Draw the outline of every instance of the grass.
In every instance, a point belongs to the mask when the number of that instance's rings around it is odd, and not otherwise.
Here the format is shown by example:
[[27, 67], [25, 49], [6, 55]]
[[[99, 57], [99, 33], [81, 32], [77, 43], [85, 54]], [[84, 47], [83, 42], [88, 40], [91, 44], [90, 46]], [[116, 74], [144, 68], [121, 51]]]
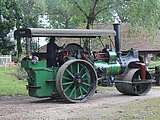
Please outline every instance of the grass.
[[139, 101], [133, 101], [133, 103], [128, 103], [122, 106], [121, 104], [120, 108], [121, 106], [121, 110], [118, 112], [117, 116], [118, 120], [159, 120], [160, 118], [159, 107], [160, 109], [160, 100], [159, 98], [156, 98], [147, 100]]
[[[99, 112], [99, 119], [102, 120], [160, 120], [160, 114], [159, 110], [160, 106], [160, 98], [149, 98], [151, 99], [146, 99], [142, 100], [136, 99], [135, 100], [122, 103], [117, 104], [112, 106], [112, 103], [111, 105], [105, 104], [100, 108], [103, 112]], [[153, 85], [152, 90], [157, 91], [159, 90], [159, 86], [154, 86]], [[100, 90], [108, 90], [108, 87], [104, 88], [105, 87], [100, 87]], [[109, 91], [110, 90], [116, 87], [109, 87]]]
[[17, 77], [18, 72], [17, 67], [12, 68], [14, 67], [10, 68], [0, 68], [0, 96], [5, 95], [27, 95], [27, 91], [26, 88], [27, 82], [24, 80], [19, 80]]

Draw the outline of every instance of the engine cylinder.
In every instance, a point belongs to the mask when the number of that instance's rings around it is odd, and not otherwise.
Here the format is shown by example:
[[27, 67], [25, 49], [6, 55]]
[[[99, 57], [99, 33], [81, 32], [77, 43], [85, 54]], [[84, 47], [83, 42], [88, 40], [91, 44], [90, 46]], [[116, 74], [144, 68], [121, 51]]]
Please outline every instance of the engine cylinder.
[[117, 62], [113, 64], [109, 64], [104, 61], [96, 61], [94, 64], [96, 68], [96, 69], [98, 72], [105, 71], [106, 73], [106, 75], [112, 75], [113, 76], [118, 74], [121, 70], [121, 65]]

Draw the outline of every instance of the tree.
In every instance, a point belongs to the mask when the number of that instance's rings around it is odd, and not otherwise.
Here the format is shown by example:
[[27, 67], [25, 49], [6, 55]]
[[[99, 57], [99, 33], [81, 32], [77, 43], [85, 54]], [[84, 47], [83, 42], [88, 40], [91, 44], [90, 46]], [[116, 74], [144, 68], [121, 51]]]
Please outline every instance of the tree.
[[46, 1], [47, 7], [47, 12], [46, 12], [49, 19], [50, 27], [57, 28], [72, 28], [78, 25], [82, 20], [81, 21], [80, 16], [77, 17], [74, 11], [76, 10], [71, 9], [74, 7], [70, 7], [70, 3], [66, 0], [48, 0]]
[[[19, 9], [21, 18], [20, 21], [17, 22], [16, 26], [17, 30], [19, 28], [31, 28], [44, 27], [42, 23], [41, 25], [41, 21], [39, 21], [40, 17], [43, 17], [45, 13], [46, 9], [46, 7], [45, 0], [37, 0], [39, 1], [35, 0], [17, 0], [19, 4], [20, 8]], [[19, 58], [21, 56], [22, 52], [22, 48], [23, 46], [21, 44], [21, 40], [18, 39], [17, 41], [18, 57]]]
[[90, 29], [93, 28], [93, 24], [96, 20], [100, 14], [101, 14], [102, 17], [102, 14], [101, 13], [104, 13], [105, 10], [105, 14], [109, 16], [108, 18], [111, 19], [112, 17], [110, 9], [110, 5], [114, 3], [116, 1], [114, 0], [79, 0], [81, 1], [73, 0], [68, 0], [74, 7], [75, 11], [77, 9], [82, 15], [83, 13], [83, 15], [86, 19], [86, 29]]
[[66, 0], [71, 4], [73, 4], [70, 6], [75, 8], [74, 12], [77, 13], [76, 10], [80, 13], [77, 16], [81, 14], [86, 18], [86, 29], [93, 28], [93, 23], [98, 21], [99, 22], [106, 22], [104, 21], [110, 22], [114, 22], [115, 18], [116, 19], [121, 22], [126, 22], [139, 25], [149, 29], [154, 29], [156, 28], [158, 23], [159, 23], [160, 15], [159, 13], [160, 9], [160, 1], [158, 0], [115, 0], [78, 0], [80, 1], [74, 0]]
[[120, 20], [122, 21], [120, 22], [126, 22], [141, 25], [139, 26], [144, 26], [144, 27], [149, 29], [153, 28], [153, 29], [157, 28], [158, 22], [159, 24], [160, 16], [159, 12], [160, 10], [160, 1], [158, 0], [139, 0], [135, 1], [129, 0], [125, 0], [122, 5], [114, 8], [116, 11], [118, 15]]
[[22, 18], [20, 22], [21, 24], [16, 25], [17, 28], [22, 27], [22, 28], [26, 28], [33, 27], [33, 28], [38, 27], [44, 27], [42, 26], [41, 25], [41, 24], [39, 20], [40, 17], [43, 17], [44, 13], [45, 15], [46, 7], [45, 0], [37, 0], [39, 1], [35, 0], [18, 0], [18, 1], [20, 5], [21, 18]]
[[[73, 11], [76, 13], [80, 13], [77, 15], [83, 16], [86, 20], [86, 29], [93, 29], [93, 24], [96, 20], [99, 21], [103, 20], [107, 18], [107, 21], [113, 21], [112, 12], [110, 9], [112, 4], [118, 1], [114, 0], [78, 0], [80, 1], [74, 0], [68, 0], [68, 1], [72, 6], [75, 10]], [[88, 49], [89, 43], [90, 40], [86, 39], [84, 41], [84, 48], [87, 49]], [[78, 12], [75, 12], [76, 8]], [[105, 15], [107, 16], [102, 16]]]
[[15, 0], [1, 0], [0, 3], [0, 53], [3, 54], [9, 54], [10, 51], [14, 49], [13, 45], [11, 45], [10, 39], [7, 38], [7, 34], [11, 31], [10, 30], [14, 28], [16, 21], [20, 19], [19, 9], [19, 5], [17, 4]]

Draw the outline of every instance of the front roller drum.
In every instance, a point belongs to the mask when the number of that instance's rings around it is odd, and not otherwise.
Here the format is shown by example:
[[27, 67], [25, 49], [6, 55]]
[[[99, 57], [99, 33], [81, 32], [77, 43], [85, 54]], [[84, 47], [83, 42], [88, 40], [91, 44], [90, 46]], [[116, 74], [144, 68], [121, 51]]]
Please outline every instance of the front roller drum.
[[[144, 80], [143, 81], [140, 77], [140, 70], [131, 70], [126, 74], [128, 74], [127, 77], [130, 76], [130, 78], [131, 82], [119, 82], [115, 83], [116, 85], [117, 90], [122, 93], [128, 95], [145, 95], [150, 91], [152, 82], [151, 81], [151, 77], [150, 73], [146, 71], [146, 79]], [[124, 77], [123, 79], [125, 80], [126, 78]]]
[[56, 79], [56, 84], [58, 92], [64, 99], [70, 102], [75, 102], [73, 103], [79, 102], [83, 102], [89, 99], [94, 93], [96, 89], [97, 81], [97, 75], [95, 70], [89, 62], [83, 60], [79, 60], [78, 59], [74, 60], [71, 60], [66, 62], [59, 68]]

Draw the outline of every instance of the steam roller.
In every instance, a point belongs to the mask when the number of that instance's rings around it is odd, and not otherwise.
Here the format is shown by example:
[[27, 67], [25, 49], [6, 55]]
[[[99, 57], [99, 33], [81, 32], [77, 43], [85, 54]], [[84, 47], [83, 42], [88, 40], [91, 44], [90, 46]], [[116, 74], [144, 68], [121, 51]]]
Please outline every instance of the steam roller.
[[[23, 41], [26, 46], [26, 55], [21, 61], [21, 65], [25, 70], [28, 74], [28, 83], [27, 88], [30, 96], [40, 98], [45, 98], [49, 97], [53, 99], [61, 98], [69, 102], [76, 103], [80, 102], [84, 102], [89, 99], [95, 92], [98, 83], [104, 82], [107, 78], [111, 77], [115, 79], [115, 86], [119, 92], [123, 94], [130, 95], [145, 95], [150, 91], [152, 82], [151, 76], [149, 72], [147, 71], [145, 63], [139, 60], [139, 56], [137, 50], [130, 49], [127, 55], [123, 55], [120, 48], [120, 24], [114, 24], [112, 30], [97, 30], [75, 29], [58, 29], [36, 28], [19, 29], [14, 32], [14, 36], [17, 40], [18, 46], [18, 53], [22, 53], [21, 42]], [[41, 40], [40, 37], [55, 37], [56, 40], [63, 42], [63, 40], [67, 40], [66, 45], [62, 50], [56, 51], [56, 66], [47, 67], [46, 52], [41, 52], [32, 48], [36, 43], [32, 44], [33, 40]], [[97, 41], [98, 45], [102, 44], [101, 50], [92, 50], [91, 44], [93, 41]], [[103, 42], [107, 39], [105, 38], [110, 39], [111, 43], [105, 46]], [[76, 41], [79, 40], [79, 42]]]

